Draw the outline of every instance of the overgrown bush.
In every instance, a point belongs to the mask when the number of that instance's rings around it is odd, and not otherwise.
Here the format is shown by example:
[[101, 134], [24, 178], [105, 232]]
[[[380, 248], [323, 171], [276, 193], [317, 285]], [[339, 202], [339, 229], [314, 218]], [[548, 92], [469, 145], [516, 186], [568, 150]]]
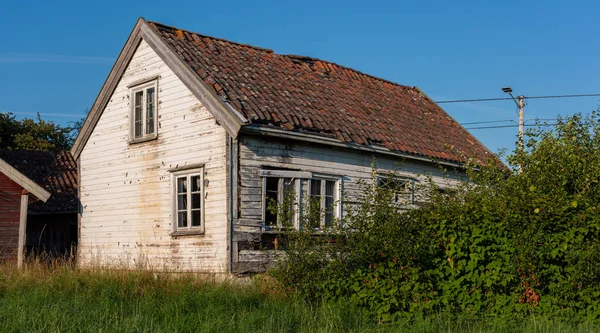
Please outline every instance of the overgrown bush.
[[390, 321], [402, 316], [443, 312], [459, 312], [477, 316], [492, 316], [522, 318], [533, 313], [541, 313], [577, 321], [600, 319], [600, 139], [600, 124], [598, 112], [585, 116], [578, 115], [558, 120], [555, 128], [538, 126], [526, 132], [526, 138], [507, 159], [508, 167], [494, 159], [482, 165], [469, 165], [466, 170], [468, 178], [450, 194], [440, 193], [432, 182], [424, 185], [423, 190], [429, 204], [418, 209], [403, 207], [390, 200], [393, 191], [364, 184], [364, 193], [359, 203], [337, 226], [317, 235], [312, 230], [288, 231], [287, 258], [272, 274], [304, 298], [346, 303], [363, 309], [380, 321]]

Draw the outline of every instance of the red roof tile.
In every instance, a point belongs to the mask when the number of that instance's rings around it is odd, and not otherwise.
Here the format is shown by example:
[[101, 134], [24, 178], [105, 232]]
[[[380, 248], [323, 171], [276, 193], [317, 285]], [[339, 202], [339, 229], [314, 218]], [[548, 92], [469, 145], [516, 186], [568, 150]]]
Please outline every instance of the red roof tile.
[[51, 195], [47, 202], [35, 202], [30, 205], [29, 209], [36, 212], [43, 213], [73, 211], [77, 211], [78, 206], [77, 201], [77, 165], [69, 152], [54, 153], [45, 151], [36, 151], [20, 150], [12, 151], [0, 150], [0, 159], [5, 161], [26, 176], [51, 193]]
[[376, 144], [405, 153], [464, 163], [466, 156], [484, 161], [493, 154], [417, 88], [401, 85], [326, 61], [304, 56], [275, 54], [272, 50], [241, 44], [182, 30], [157, 23], [149, 23], [174, 51], [193, 69], [215, 93], [230, 103], [253, 124], [269, 125], [284, 129], [311, 133], [336, 138], [343, 142], [364, 145]]

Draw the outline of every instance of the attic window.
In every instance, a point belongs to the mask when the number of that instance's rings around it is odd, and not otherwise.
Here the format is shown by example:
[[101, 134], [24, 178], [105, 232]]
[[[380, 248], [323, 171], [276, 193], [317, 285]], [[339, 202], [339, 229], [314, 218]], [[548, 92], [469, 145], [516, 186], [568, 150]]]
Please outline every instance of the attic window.
[[130, 136], [130, 142], [140, 142], [157, 138], [157, 80], [153, 80], [130, 88], [131, 113]]

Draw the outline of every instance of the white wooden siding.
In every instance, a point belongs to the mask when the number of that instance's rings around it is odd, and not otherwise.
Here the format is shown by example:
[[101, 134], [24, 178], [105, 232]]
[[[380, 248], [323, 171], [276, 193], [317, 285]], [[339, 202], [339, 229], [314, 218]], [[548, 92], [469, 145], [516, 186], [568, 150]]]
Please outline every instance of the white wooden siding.
[[[79, 265], [121, 268], [139, 267], [160, 270], [191, 271], [227, 271], [227, 234], [226, 131], [216, 123], [215, 119], [146, 43], [142, 40], [80, 156], [81, 170], [81, 202], [83, 209], [81, 220], [81, 236], [79, 242]], [[172, 209], [172, 188], [169, 170], [182, 165], [205, 163], [205, 178], [208, 182], [205, 192], [205, 235], [171, 237]], [[129, 144], [130, 115], [129, 84], [157, 75], [161, 76], [158, 80], [157, 103], [158, 136], [156, 140], [133, 144]]]
[[[333, 175], [342, 176], [342, 184], [345, 194], [343, 207], [348, 208], [356, 199], [362, 190], [361, 181], [371, 184], [374, 158], [373, 154], [350, 149], [332, 148], [306, 143], [286, 141], [275, 139], [268, 140], [255, 136], [240, 137], [240, 218], [247, 220], [262, 220], [262, 179], [259, 175], [259, 170], [265, 167], [291, 169]], [[392, 170], [399, 175], [414, 178], [425, 181], [427, 176], [431, 176], [433, 181], [444, 187], [454, 185], [461, 174], [444, 177], [439, 169], [431, 164], [410, 162], [379, 155], [375, 159], [376, 171], [384, 173]]]

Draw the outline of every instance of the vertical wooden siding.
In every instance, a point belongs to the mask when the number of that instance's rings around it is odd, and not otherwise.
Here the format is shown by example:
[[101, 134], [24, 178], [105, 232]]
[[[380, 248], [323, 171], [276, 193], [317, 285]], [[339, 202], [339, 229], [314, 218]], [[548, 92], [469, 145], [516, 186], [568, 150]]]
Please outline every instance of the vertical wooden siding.
[[0, 262], [7, 260], [16, 260], [20, 216], [20, 204], [22, 188], [5, 175], [0, 172]]
[[[161, 270], [192, 271], [227, 271], [226, 134], [225, 130], [216, 123], [215, 119], [146, 43], [142, 41], [81, 154], [80, 188], [82, 209], [79, 251], [79, 261], [81, 266], [97, 266], [123, 268], [140, 267]], [[208, 184], [205, 194], [205, 235], [170, 237], [172, 218], [172, 186], [169, 168], [205, 162], [205, 178]], [[129, 144], [130, 116], [129, 84], [160, 74], [158, 81], [158, 139], [136, 144]]]

